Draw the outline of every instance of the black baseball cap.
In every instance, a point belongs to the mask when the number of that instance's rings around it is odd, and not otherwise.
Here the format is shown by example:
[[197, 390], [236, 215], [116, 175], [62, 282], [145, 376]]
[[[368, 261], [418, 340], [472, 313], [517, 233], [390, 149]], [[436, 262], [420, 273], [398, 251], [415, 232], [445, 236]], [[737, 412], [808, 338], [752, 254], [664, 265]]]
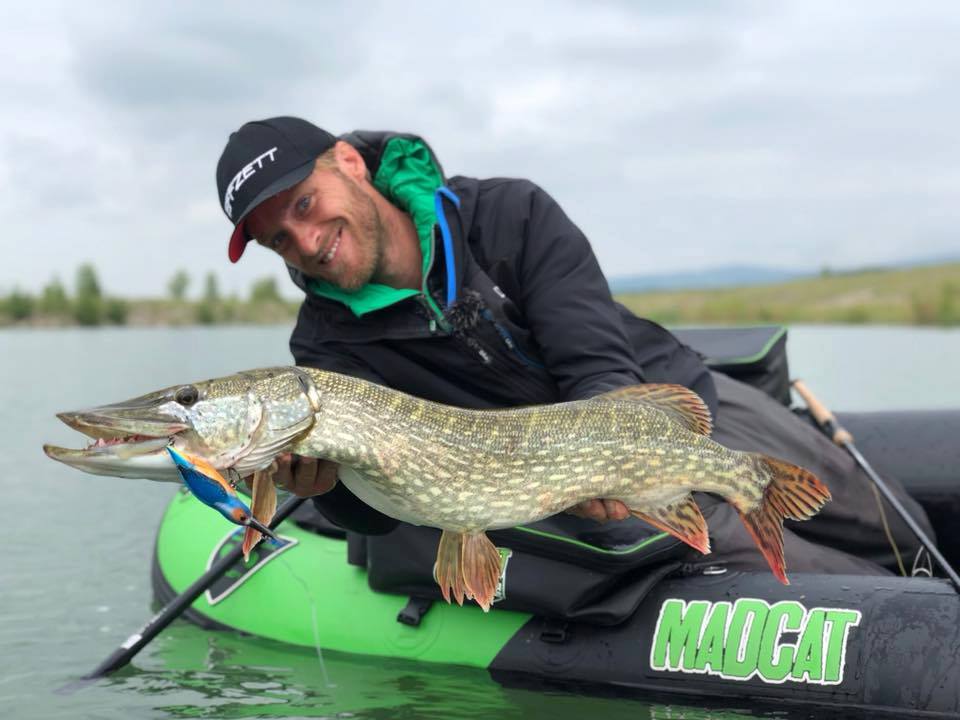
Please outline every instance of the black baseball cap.
[[244, 220], [260, 203], [304, 180], [313, 171], [315, 159], [332, 147], [336, 141], [335, 136], [300, 118], [283, 116], [247, 123], [231, 134], [218, 162], [216, 174], [219, 200], [224, 212], [235, 226], [228, 247], [229, 260], [235, 263], [240, 259], [250, 238], [244, 228]]

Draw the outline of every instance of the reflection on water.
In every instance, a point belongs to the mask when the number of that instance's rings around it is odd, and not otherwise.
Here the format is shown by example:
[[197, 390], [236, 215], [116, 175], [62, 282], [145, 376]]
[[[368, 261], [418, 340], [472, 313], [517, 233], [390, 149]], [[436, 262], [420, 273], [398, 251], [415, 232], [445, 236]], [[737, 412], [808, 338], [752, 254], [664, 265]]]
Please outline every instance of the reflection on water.
[[387, 659], [365, 658], [330, 652], [324, 653], [330, 681], [324, 684], [316, 656], [307, 650], [227, 633], [203, 632], [182, 624], [170, 629], [146, 657], [138, 660], [137, 668], [109, 681], [113, 690], [133, 693], [138, 700], [148, 700], [151, 709], [171, 718], [194, 717], [242, 718], [265, 717], [364, 718], [373, 719], [430, 718], [528, 718], [533, 717], [580, 718], [588, 715], [606, 718], [673, 718], [729, 720], [755, 716], [727, 710], [708, 710], [672, 705], [649, 706], [639, 701], [622, 698], [589, 697], [572, 693], [505, 687], [492, 680], [486, 671]]

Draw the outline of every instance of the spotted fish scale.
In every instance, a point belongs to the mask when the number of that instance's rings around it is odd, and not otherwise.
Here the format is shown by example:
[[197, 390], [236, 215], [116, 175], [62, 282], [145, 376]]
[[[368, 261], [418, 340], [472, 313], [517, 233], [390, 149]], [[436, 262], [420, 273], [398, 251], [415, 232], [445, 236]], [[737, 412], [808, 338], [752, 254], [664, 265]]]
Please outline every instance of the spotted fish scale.
[[[720, 494], [740, 512], [779, 577], [784, 580], [781, 533], [783, 516], [801, 519], [816, 512], [829, 495], [815, 477], [800, 468], [754, 454], [732, 451], [709, 439], [710, 415], [696, 394], [678, 386], [640, 385], [585, 401], [498, 410], [472, 410], [437, 404], [359, 379], [323, 371], [307, 370], [318, 391], [322, 404], [311, 429], [291, 451], [299, 454], [325, 458], [341, 464], [341, 480], [361, 499], [387, 515], [448, 531], [463, 554], [479, 552], [491, 560], [496, 551], [483, 532], [535, 521], [596, 497], [622, 500], [632, 513], [706, 552], [709, 545], [704, 521], [690, 494], [693, 490]], [[471, 577], [463, 583], [466, 592], [488, 607], [491, 577]], [[793, 498], [797, 485], [808, 489], [798, 500], [780, 504], [775, 513], [760, 512], [772, 488]], [[464, 556], [450, 568], [438, 567], [438, 577], [456, 592], [456, 583], [448, 576], [463, 574]]]

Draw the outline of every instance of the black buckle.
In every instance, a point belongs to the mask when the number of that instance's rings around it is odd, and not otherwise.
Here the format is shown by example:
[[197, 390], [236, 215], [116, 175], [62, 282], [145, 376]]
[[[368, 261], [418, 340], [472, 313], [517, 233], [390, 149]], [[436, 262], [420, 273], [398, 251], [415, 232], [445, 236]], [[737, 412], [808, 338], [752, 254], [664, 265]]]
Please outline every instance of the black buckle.
[[403, 624], [413, 627], [418, 627], [423, 617], [431, 607], [434, 601], [426, 598], [411, 597], [406, 605], [398, 614], [397, 621]]
[[564, 643], [568, 637], [568, 622], [549, 619], [544, 619], [540, 636], [540, 640], [547, 643], [556, 644]]

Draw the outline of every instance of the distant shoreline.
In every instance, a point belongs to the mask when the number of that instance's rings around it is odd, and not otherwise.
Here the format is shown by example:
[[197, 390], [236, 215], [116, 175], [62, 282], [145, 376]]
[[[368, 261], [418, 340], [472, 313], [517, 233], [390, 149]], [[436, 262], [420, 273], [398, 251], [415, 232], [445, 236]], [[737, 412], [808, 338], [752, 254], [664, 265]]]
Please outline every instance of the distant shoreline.
[[[635, 313], [665, 325], [822, 324], [867, 324], [960, 327], [960, 262], [898, 270], [874, 270], [855, 273], [830, 274], [778, 283], [732, 288], [624, 293], [613, 296]], [[56, 313], [44, 312], [38, 304], [25, 316], [17, 317], [0, 304], [0, 328], [47, 328], [93, 326], [138, 327], [228, 326], [293, 324], [301, 303], [285, 301], [274, 294], [255, 300], [241, 301], [235, 298], [198, 300], [132, 299], [96, 299], [103, 305], [94, 316], [96, 322], [83, 322], [84, 317], [63, 305]]]
[[94, 322], [81, 322], [72, 314], [64, 312], [54, 314], [35, 311], [28, 317], [16, 320], [0, 315], [0, 330], [10, 328], [124, 327], [149, 327], [274, 325], [294, 322], [300, 302], [274, 301], [257, 303], [226, 300], [215, 303], [152, 299], [132, 300], [112, 298], [114, 302], [123, 303], [124, 310], [122, 318], [114, 319], [104, 313]]
[[661, 291], [618, 295], [617, 299], [637, 314], [667, 325], [686, 324], [876, 324], [918, 326], [960, 326], [960, 262], [937, 265], [891, 270], [870, 270], [837, 274], [825, 272], [819, 276], [763, 285], [717, 289]]

